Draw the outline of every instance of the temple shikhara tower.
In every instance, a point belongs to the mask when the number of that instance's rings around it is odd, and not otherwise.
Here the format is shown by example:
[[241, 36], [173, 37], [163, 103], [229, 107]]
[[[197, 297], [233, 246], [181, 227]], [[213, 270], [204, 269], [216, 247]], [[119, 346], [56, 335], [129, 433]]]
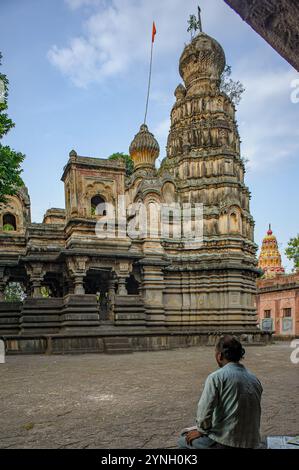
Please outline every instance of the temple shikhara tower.
[[[25, 189], [16, 196], [8, 197], [8, 203], [0, 207], [0, 296], [0, 334], [5, 336], [8, 350], [23, 351], [96, 351], [126, 349], [145, 350], [214, 342], [217, 335], [228, 332], [241, 336], [244, 341], [260, 341], [267, 336], [257, 328], [255, 301], [258, 271], [254, 238], [254, 222], [249, 209], [250, 193], [244, 182], [244, 164], [240, 154], [240, 143], [233, 102], [220, 89], [220, 79], [226, 63], [223, 49], [217, 41], [201, 31], [184, 49], [179, 62], [179, 69], [182, 81], [175, 90], [175, 102], [171, 111], [171, 124], [167, 146], [167, 154], [158, 170], [155, 164], [160, 152], [159, 143], [144, 123], [130, 145], [130, 154], [134, 163], [134, 172], [127, 177], [123, 161], [84, 157], [72, 151], [63, 172], [62, 180], [65, 187], [65, 209], [48, 209], [42, 223], [31, 223], [29, 197]], [[145, 208], [144, 218], [157, 218], [156, 231], [147, 231], [138, 237], [131, 237], [118, 221], [113, 237], [101, 238], [96, 231], [99, 223], [109, 219], [110, 210], [98, 210], [101, 205], [108, 203], [115, 208], [116, 219], [123, 210], [119, 197], [124, 195], [126, 203], [126, 221], [129, 225], [133, 218], [129, 208], [132, 203]], [[199, 243], [188, 242], [179, 235], [186, 227], [183, 219], [171, 216], [170, 230], [165, 232], [159, 207], [165, 206], [178, 208], [189, 205], [192, 228], [201, 220], [194, 208], [202, 204], [202, 237]], [[7, 284], [19, 282], [27, 294], [24, 302], [8, 303], [5, 299]], [[46, 289], [48, 297], [42, 296]]]
[[281, 257], [278, 246], [277, 240], [271, 229], [271, 225], [270, 225], [266, 235], [263, 240], [261, 250], [258, 261], [258, 266], [263, 270], [264, 274], [264, 278], [269, 278], [274, 277], [280, 274], [284, 274], [286, 272], [282, 266]]

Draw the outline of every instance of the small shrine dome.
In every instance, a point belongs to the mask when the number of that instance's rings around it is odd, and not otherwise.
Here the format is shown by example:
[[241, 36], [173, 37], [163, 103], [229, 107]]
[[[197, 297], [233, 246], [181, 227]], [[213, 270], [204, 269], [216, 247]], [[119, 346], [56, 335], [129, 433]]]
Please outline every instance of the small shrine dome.
[[154, 168], [156, 159], [158, 158], [160, 150], [159, 144], [152, 133], [150, 133], [146, 124], [142, 124], [139, 131], [135, 136], [130, 146], [129, 151], [131, 157], [134, 163], [134, 170], [141, 168]]

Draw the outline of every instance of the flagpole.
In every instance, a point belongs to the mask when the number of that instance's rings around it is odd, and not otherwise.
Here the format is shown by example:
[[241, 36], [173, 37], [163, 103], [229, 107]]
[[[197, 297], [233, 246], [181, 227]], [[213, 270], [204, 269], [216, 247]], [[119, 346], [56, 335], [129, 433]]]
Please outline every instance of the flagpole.
[[147, 115], [148, 111], [149, 98], [150, 94], [151, 79], [152, 73], [152, 68], [153, 52], [154, 40], [152, 40], [151, 47], [150, 65], [149, 72], [148, 88], [147, 93], [146, 107], [145, 111], [144, 124], [146, 124]]

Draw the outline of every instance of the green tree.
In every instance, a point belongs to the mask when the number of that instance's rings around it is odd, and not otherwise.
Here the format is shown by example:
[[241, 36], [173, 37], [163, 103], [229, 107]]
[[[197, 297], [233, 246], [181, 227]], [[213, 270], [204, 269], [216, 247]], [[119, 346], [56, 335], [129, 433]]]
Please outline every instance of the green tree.
[[[6, 112], [8, 106], [7, 102], [8, 96], [8, 86], [9, 82], [5, 74], [0, 73], [0, 202], [6, 202], [6, 196], [16, 194], [18, 188], [24, 184], [20, 176], [22, 171], [20, 166], [25, 157], [22, 153], [15, 151], [8, 146], [3, 146], [1, 140], [15, 125]], [[2, 55], [0, 52], [0, 66], [1, 64]]]
[[125, 162], [126, 168], [126, 175], [129, 176], [133, 173], [134, 168], [134, 164], [132, 159], [129, 155], [125, 154], [122, 152], [118, 152], [113, 154], [108, 157], [109, 160], [117, 160], [121, 159]]
[[220, 87], [221, 91], [227, 94], [236, 106], [240, 103], [240, 102], [245, 89], [243, 85], [240, 81], [235, 81], [231, 79], [232, 70], [232, 66], [226, 65], [224, 70], [221, 76], [221, 82]]
[[294, 263], [294, 268], [297, 269], [299, 268], [299, 235], [298, 233], [297, 237], [291, 238], [289, 242], [288, 241], [288, 246], [285, 251], [285, 253], [289, 260], [293, 261]]

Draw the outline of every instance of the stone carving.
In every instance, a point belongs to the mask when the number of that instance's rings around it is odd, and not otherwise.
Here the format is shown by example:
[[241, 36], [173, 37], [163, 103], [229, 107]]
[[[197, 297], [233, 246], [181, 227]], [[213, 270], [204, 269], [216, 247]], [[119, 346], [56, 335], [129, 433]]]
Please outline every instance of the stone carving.
[[185, 87], [181, 84], [179, 84], [174, 93], [177, 100], [177, 101], [181, 101], [186, 95], [186, 91]]

